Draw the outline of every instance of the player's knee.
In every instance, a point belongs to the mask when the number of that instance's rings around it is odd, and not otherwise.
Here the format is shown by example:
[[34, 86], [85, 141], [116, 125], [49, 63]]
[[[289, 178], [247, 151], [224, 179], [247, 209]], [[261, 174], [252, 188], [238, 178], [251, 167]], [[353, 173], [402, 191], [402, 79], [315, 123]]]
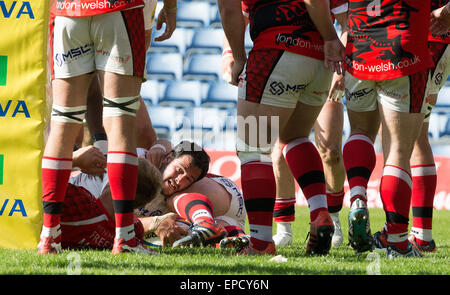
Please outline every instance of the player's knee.
[[271, 154], [272, 152], [272, 147], [261, 148], [259, 147], [251, 146], [246, 143], [240, 139], [238, 138], [236, 142], [236, 149], [237, 155], [242, 163], [253, 161], [268, 162], [272, 162]]
[[66, 107], [53, 104], [52, 107], [51, 120], [56, 122], [67, 123], [83, 124], [85, 117], [87, 107], [85, 104], [84, 106]]
[[323, 162], [328, 165], [334, 165], [339, 163], [342, 159], [342, 155], [340, 147], [335, 146], [331, 146], [324, 150], [321, 150], [320, 153], [322, 157]]
[[104, 97], [103, 116], [105, 118], [111, 117], [115, 117], [127, 115], [135, 117], [140, 105], [139, 96], [132, 96], [130, 97], [108, 98]]

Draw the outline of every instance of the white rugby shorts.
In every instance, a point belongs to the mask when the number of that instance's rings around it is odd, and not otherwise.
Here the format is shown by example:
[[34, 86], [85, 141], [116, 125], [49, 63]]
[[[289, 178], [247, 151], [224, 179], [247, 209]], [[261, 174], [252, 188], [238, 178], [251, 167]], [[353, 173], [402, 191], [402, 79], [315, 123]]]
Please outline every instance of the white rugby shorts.
[[52, 67], [52, 78], [68, 78], [94, 72], [96, 70], [100, 70], [125, 75], [131, 75], [139, 77], [143, 77], [145, 65], [144, 20], [142, 7], [127, 10], [102, 14], [88, 17], [71, 17], [55, 16], [50, 25], [51, 40], [50, 44], [53, 58]]
[[238, 90], [238, 97], [245, 100], [277, 107], [291, 108], [295, 108], [299, 101], [308, 105], [315, 106], [321, 106], [325, 103], [330, 87], [332, 76], [332, 72], [324, 66], [324, 61], [286, 51], [275, 49], [260, 49], [250, 51], [248, 59], [242, 74], [240, 78]]

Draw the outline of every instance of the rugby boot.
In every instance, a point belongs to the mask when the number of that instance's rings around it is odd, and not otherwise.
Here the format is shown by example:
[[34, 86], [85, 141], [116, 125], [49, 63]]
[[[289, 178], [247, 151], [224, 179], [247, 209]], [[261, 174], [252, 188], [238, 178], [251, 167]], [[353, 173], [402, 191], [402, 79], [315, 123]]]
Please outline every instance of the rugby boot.
[[291, 233], [283, 232], [277, 232], [273, 237], [274, 242], [276, 246], [285, 246], [292, 245], [292, 242], [293, 238]]
[[373, 245], [375, 250], [386, 250], [388, 245], [386, 232], [385, 231], [383, 228], [381, 231], [376, 232], [373, 236]]
[[402, 257], [408, 258], [415, 257], [419, 257], [419, 258], [423, 257], [423, 255], [419, 250], [419, 249], [415, 247], [412, 243], [408, 243], [408, 244], [407, 248], [403, 251], [399, 249], [394, 245], [388, 245], [386, 252], [386, 258], [391, 259]]
[[373, 244], [370, 226], [369, 217], [369, 212], [365, 201], [359, 198], [357, 198], [352, 204], [350, 210], [348, 218], [349, 226], [349, 230], [348, 234], [349, 244], [357, 253], [361, 253], [367, 251], [373, 251]]
[[187, 246], [196, 247], [205, 246], [217, 243], [227, 236], [226, 230], [221, 226], [216, 223], [212, 223], [204, 220], [202, 220], [197, 223], [193, 224], [188, 231], [188, 235], [178, 240], [173, 243], [173, 247]]
[[265, 248], [261, 250], [259, 249], [254, 248], [251, 242], [249, 242], [248, 245], [243, 248], [242, 249], [239, 253], [239, 254], [244, 255], [276, 255], [276, 250], [275, 243], [273, 242], [269, 242]]
[[249, 245], [250, 241], [250, 236], [246, 235], [241, 235], [243, 236], [227, 237], [221, 240], [219, 244], [219, 248], [225, 249], [228, 248], [233, 248], [237, 251], [235, 252], [240, 252], [243, 248]]
[[128, 241], [124, 241], [126, 240], [122, 238], [120, 239], [114, 239], [114, 242], [112, 252], [113, 255], [117, 255], [121, 253], [125, 253], [129, 252], [132, 253], [143, 254], [158, 255], [158, 252], [156, 252], [144, 246], [140, 240], [136, 238], [132, 238], [132, 239]]
[[306, 250], [306, 254], [317, 255], [327, 255], [331, 247], [331, 243], [334, 230], [334, 226], [331, 218], [328, 211], [320, 211], [316, 219], [310, 223], [309, 239]]
[[336, 247], [342, 244], [343, 242], [343, 236], [340, 222], [339, 217], [339, 212], [335, 212], [337, 213], [330, 213], [330, 216], [333, 222], [334, 228], [334, 232], [332, 238], [332, 246], [335, 247]]
[[40, 237], [40, 241], [37, 247], [37, 253], [40, 254], [56, 254], [61, 252], [61, 235], [58, 235], [56, 238], [52, 237]]
[[436, 252], [436, 245], [434, 240], [432, 240], [426, 245], [420, 245], [416, 240], [416, 236], [415, 238], [414, 234], [411, 234], [408, 239], [410, 243], [411, 243], [418, 249], [422, 252]]

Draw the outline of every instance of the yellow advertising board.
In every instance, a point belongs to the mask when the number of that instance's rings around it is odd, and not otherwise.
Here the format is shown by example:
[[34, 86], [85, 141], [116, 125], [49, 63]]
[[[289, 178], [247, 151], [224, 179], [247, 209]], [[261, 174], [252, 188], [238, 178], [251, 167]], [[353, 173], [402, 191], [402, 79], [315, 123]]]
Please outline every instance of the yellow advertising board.
[[15, 248], [28, 249], [35, 248], [38, 242], [42, 223], [41, 162], [44, 144], [44, 122], [46, 115], [46, 89], [47, 41], [49, 6], [49, 0], [0, 0], [0, 179], [0, 248]]

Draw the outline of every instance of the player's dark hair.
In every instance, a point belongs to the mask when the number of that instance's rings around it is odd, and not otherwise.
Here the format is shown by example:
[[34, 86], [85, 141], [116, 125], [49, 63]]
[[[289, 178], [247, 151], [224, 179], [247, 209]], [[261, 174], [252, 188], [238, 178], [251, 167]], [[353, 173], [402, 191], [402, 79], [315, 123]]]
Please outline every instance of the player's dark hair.
[[192, 157], [192, 164], [201, 170], [201, 174], [196, 181], [202, 179], [207, 173], [209, 169], [210, 159], [209, 155], [206, 153], [202, 147], [193, 142], [187, 141], [185, 140], [176, 145], [172, 151], [173, 153], [173, 159], [178, 158], [184, 155], [188, 155]]

